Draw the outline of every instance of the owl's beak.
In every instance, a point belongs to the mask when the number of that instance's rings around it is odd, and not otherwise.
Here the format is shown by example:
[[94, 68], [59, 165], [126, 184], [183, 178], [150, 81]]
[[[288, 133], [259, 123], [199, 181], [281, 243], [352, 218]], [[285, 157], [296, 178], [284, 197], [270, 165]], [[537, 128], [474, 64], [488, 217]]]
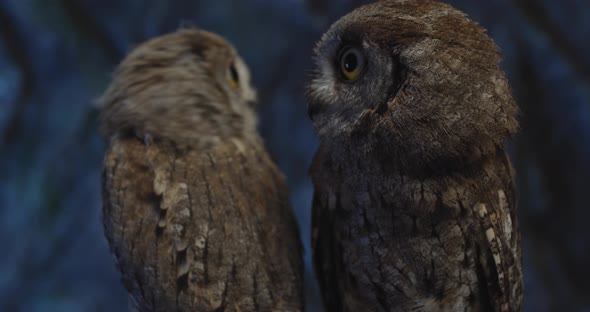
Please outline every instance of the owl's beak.
[[310, 102], [308, 103], [307, 112], [309, 117], [313, 122], [314, 120], [314, 115], [316, 115], [324, 111], [324, 105], [320, 104], [322, 103], [316, 103]]
[[388, 101], [386, 100], [383, 101], [377, 104], [374, 108], [374, 112], [379, 115], [383, 115], [388, 109]]

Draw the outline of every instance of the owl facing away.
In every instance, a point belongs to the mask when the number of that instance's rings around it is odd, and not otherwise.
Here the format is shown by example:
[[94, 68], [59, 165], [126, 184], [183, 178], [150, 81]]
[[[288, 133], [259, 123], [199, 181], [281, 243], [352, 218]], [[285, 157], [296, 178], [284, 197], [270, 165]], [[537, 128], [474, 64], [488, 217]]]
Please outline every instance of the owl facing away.
[[521, 311], [523, 296], [521, 250], [512, 170], [503, 143], [517, 131], [517, 108], [501, 67], [498, 49], [482, 28], [450, 5], [426, 0], [383, 0], [358, 8], [334, 23], [321, 39], [316, 48], [317, 72], [308, 89], [309, 114], [321, 142], [310, 169], [314, 188], [312, 231], [314, 264], [327, 311]]
[[110, 140], [104, 163], [103, 180], [103, 209], [105, 233], [129, 296], [131, 309], [141, 311], [300, 311], [302, 307], [302, 252], [297, 225], [289, 204], [285, 180], [266, 152], [256, 129], [255, 106], [256, 94], [251, 86], [248, 69], [234, 48], [219, 35], [196, 29], [183, 29], [174, 33], [158, 37], [139, 46], [126, 57], [116, 70], [112, 82], [100, 100], [102, 106], [101, 123], [103, 132]]

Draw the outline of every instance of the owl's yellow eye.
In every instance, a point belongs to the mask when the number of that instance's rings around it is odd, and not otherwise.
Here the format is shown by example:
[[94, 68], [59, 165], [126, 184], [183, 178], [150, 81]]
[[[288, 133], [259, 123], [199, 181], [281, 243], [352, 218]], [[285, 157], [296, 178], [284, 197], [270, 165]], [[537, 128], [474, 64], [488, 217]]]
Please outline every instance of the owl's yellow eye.
[[343, 78], [350, 81], [355, 79], [359, 77], [363, 70], [365, 66], [365, 59], [362, 52], [357, 48], [353, 47], [349, 47], [344, 49], [340, 54], [339, 58], [340, 70]]
[[229, 80], [230, 84], [233, 88], [237, 88], [239, 84], [239, 78], [238, 73], [236, 69], [234, 64], [231, 64], [229, 70]]

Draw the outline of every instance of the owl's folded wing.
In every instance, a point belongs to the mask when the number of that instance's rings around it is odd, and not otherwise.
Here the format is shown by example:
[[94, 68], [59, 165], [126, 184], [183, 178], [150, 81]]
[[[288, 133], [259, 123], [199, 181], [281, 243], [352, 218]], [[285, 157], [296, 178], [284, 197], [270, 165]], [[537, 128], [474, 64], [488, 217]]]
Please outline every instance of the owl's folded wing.
[[[481, 286], [488, 288], [481, 294], [489, 297], [489, 303], [494, 311], [521, 311], [523, 293], [520, 245], [520, 236], [516, 216], [516, 207], [514, 182], [510, 173], [510, 178], [505, 181], [502, 189], [489, 191], [495, 193], [488, 197], [492, 199], [485, 203], [477, 203], [473, 208], [474, 216], [478, 219], [479, 229], [476, 229], [477, 234], [486, 237], [478, 240], [478, 273]], [[508, 161], [506, 165], [510, 172]]]

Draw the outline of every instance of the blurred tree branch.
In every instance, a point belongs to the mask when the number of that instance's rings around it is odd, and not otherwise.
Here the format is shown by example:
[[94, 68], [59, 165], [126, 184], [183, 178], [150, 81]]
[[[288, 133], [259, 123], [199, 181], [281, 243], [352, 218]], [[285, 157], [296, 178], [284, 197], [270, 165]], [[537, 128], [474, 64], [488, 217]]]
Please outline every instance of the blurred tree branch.
[[121, 53], [113, 41], [97, 20], [93, 14], [77, 0], [63, 0], [62, 2], [65, 13], [76, 27], [77, 31], [83, 39], [94, 41], [99, 48], [102, 49], [103, 53], [111, 63], [115, 63], [119, 61], [122, 56]]
[[7, 53], [12, 60], [18, 67], [22, 74], [22, 83], [16, 99], [16, 106], [11, 115], [8, 119], [8, 123], [2, 135], [2, 141], [0, 141], [0, 145], [9, 145], [15, 138], [21, 123], [23, 115], [27, 108], [28, 104], [28, 99], [35, 87], [34, 71], [27, 52], [25, 41], [21, 39], [26, 37], [19, 33], [17, 22], [11, 15], [6, 8], [4, 2], [0, 2], [0, 38], [6, 47]]
[[[553, 102], [542, 81], [540, 71], [530, 58], [532, 51], [522, 40], [517, 40], [519, 48], [519, 64], [516, 88], [520, 106], [523, 112], [522, 132], [518, 141], [516, 154], [521, 178], [518, 179], [521, 202], [519, 212], [521, 216], [520, 220], [531, 248], [527, 256], [537, 272], [544, 286], [555, 295], [548, 299], [562, 298], [560, 302], [550, 302], [549, 310], [559, 310], [572, 311], [579, 307], [589, 289], [586, 281], [588, 276], [579, 270], [579, 254], [567, 246], [572, 234], [581, 232], [573, 222], [579, 212], [580, 204], [575, 200], [571, 184], [578, 182], [569, 175], [566, 167], [574, 163], [568, 160], [576, 151], [577, 140], [547, 140], [560, 131], [558, 120], [550, 113]], [[528, 193], [532, 189], [530, 175], [523, 174], [528, 170], [537, 170], [540, 190], [536, 192]], [[559, 279], [565, 279], [571, 282], [564, 290], [564, 283]], [[532, 199], [542, 200], [538, 208]], [[543, 193], [544, 198], [537, 198]]]
[[567, 35], [562, 33], [557, 25], [553, 23], [542, 4], [535, 0], [514, 0], [515, 5], [523, 16], [527, 17], [534, 26], [541, 31], [546, 34], [553, 47], [564, 56], [566, 60], [577, 75], [587, 83], [590, 82], [590, 61], [583, 51], [570, 42]]

